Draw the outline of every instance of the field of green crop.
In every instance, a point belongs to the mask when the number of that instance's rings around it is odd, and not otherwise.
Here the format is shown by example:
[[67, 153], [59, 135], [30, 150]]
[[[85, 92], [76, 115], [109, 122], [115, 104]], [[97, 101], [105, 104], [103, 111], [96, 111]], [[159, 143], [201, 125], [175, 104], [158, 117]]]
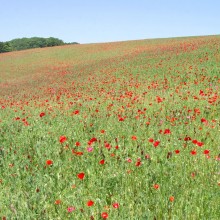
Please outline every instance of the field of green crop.
[[0, 54], [0, 217], [4, 220], [49, 219], [53, 220], [80, 219], [147, 220], [179, 219], [192, 220], [219, 220], [220, 214], [220, 36], [197, 37], [147, 40], [96, 44], [75, 45], [42, 49], [38, 49]]

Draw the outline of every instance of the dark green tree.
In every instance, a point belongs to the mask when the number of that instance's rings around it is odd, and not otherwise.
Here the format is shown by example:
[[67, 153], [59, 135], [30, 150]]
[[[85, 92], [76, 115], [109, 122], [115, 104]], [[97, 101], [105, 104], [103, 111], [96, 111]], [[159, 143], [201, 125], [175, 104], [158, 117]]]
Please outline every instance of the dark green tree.
[[8, 52], [12, 51], [10, 44], [7, 42], [0, 42], [0, 53]]
[[[40, 48], [58, 46], [65, 45], [66, 43], [65, 43], [61, 40], [57, 38], [50, 37], [48, 38], [33, 37], [31, 38], [22, 38], [14, 39], [10, 41], [6, 42], [0, 42], [0, 53], [12, 51], [16, 51], [28, 49], [35, 48]], [[67, 43], [69, 44], [78, 44], [75, 42], [71, 43]]]

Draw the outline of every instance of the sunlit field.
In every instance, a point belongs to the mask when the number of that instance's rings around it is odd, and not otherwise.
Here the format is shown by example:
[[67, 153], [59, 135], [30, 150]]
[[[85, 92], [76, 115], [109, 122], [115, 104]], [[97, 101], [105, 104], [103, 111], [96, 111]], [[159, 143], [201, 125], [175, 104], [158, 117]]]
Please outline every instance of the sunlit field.
[[174, 219], [197, 220], [215, 220], [220, 219], [220, 64], [220, 36], [199, 37], [146, 40], [96, 44], [74, 45], [0, 54], [0, 218], [5, 219], [49, 219], [54, 220], [77, 219], [152, 220]]

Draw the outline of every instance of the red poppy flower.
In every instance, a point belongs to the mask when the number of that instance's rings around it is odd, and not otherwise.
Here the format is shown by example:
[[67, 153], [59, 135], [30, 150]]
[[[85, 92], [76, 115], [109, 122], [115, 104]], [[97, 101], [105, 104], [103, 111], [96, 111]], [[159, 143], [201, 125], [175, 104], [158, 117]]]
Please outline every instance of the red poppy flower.
[[156, 190], [159, 189], [159, 185], [158, 184], [154, 184], [154, 186], [153, 186]]
[[91, 200], [90, 199], [87, 203], [87, 207], [88, 205], [89, 207], [94, 205], [94, 202]]
[[170, 129], [165, 129], [164, 132], [164, 134], [171, 134], [171, 133]]
[[101, 215], [101, 216], [103, 219], [107, 219], [108, 217], [108, 213], [107, 212], [103, 212]]
[[175, 150], [175, 153], [178, 154], [181, 152], [179, 150]]
[[118, 207], [119, 209], [119, 203], [113, 203], [113, 205], [112, 206], [117, 209]]
[[59, 139], [60, 143], [63, 143], [68, 139], [64, 136], [60, 136], [60, 141]]
[[200, 109], [196, 109], [195, 107], [194, 111], [196, 114], [200, 114]]
[[153, 145], [155, 146], [153, 147], [157, 147], [160, 143], [160, 141], [155, 141]]
[[47, 160], [46, 163], [48, 165], [52, 165], [53, 163], [53, 161], [51, 160]]
[[132, 140], [137, 140], [137, 137], [136, 136], [132, 136]]
[[103, 165], [105, 162], [105, 160], [103, 159], [101, 160], [100, 160], [99, 164]]
[[97, 140], [94, 136], [93, 139], [92, 137], [88, 143], [90, 146], [93, 142], [97, 142]]
[[121, 117], [120, 119], [119, 117], [119, 121], [124, 121], [125, 119]]
[[194, 178], [196, 174], [194, 173], [196, 172], [192, 172], [191, 174], [192, 178]]
[[169, 200], [171, 201], [169, 202], [173, 202], [175, 198], [173, 197], [175, 196], [170, 196]]
[[77, 145], [77, 147], [81, 145], [80, 142], [76, 142], [75, 145], [76, 147]]
[[203, 90], [200, 90], [199, 95], [204, 96], [205, 95]]
[[202, 118], [201, 121], [203, 123], [207, 123], [208, 121], [204, 118]]
[[55, 203], [57, 205], [61, 204], [61, 200], [56, 200]]
[[74, 113], [75, 115], [79, 114], [79, 110], [75, 110]]
[[45, 115], [45, 113], [43, 111], [41, 114], [40, 112], [40, 117], [46, 116]]
[[83, 152], [74, 152], [74, 154], [78, 156], [82, 156], [83, 154]]
[[197, 140], [193, 140], [192, 142], [193, 144], [197, 144], [198, 141]]
[[137, 161], [135, 165], [136, 166], [140, 166], [141, 165], [141, 161]]
[[204, 150], [203, 154], [204, 153], [205, 154], [209, 154], [210, 151], [208, 150]]
[[196, 155], [197, 152], [194, 150], [192, 150], [191, 153], [191, 155]]
[[203, 142], [197, 142], [196, 145], [201, 147], [205, 144]]
[[110, 150], [112, 146], [108, 143], [103, 144], [105, 145], [105, 149], [106, 147], [109, 151]]
[[80, 179], [83, 180], [85, 176], [86, 175], [82, 172], [83, 173], [80, 173], [76, 176]]
[[149, 154], [146, 154], [145, 157], [145, 159], [150, 160], [151, 158]]
[[152, 138], [151, 137], [148, 141], [152, 143], [154, 142], [154, 139]]
[[163, 101], [163, 99], [162, 98], [157, 96], [157, 102], [159, 103]]
[[185, 136], [184, 141], [190, 141], [192, 139], [190, 137], [186, 137]]

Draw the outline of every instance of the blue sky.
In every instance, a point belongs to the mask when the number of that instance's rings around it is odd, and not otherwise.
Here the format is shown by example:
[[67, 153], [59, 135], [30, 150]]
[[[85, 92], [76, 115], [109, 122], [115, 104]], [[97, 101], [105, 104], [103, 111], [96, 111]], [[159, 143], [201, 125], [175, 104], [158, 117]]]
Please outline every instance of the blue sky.
[[89, 0], [0, 0], [0, 41], [7, 41], [15, 38], [39, 36], [40, 37], [48, 37], [50, 36], [59, 38], [67, 42], [92, 43], [130, 40], [182, 36], [191, 36], [220, 34], [220, 0]]

